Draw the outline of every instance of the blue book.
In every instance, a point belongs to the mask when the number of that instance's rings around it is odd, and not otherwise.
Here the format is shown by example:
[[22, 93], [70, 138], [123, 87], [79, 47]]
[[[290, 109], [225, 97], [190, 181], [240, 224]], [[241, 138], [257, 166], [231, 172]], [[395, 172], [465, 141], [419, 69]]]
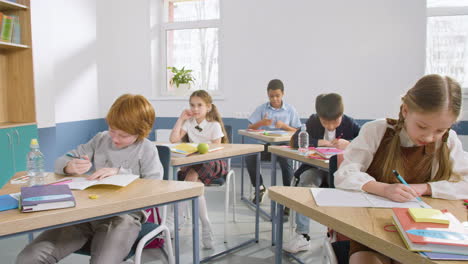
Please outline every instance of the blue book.
[[0, 198], [0, 211], [4, 211], [18, 208], [18, 200], [17, 200], [10, 195], [8, 194], [6, 195], [1, 195]]
[[24, 187], [21, 188], [21, 199], [20, 197], [21, 211], [24, 212], [29, 212], [46, 210], [73, 207], [76, 205], [74, 197], [68, 185], [38, 185], [40, 186]]
[[429, 252], [421, 252], [421, 254], [422, 254], [429, 258], [433, 260], [468, 260], [468, 255], [449, 254], [445, 253]]

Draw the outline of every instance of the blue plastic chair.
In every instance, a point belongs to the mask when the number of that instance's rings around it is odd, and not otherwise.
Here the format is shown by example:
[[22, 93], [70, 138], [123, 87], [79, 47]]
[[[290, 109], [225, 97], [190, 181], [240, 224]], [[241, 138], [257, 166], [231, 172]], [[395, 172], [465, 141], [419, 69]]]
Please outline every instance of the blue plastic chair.
[[[167, 206], [163, 206], [158, 208], [160, 208], [162, 212], [162, 221], [159, 225], [154, 223], [148, 222], [144, 223], [139, 233], [137, 238], [125, 260], [129, 259], [134, 256], [134, 264], [141, 264], [141, 258], [142, 252], [144, 247], [152, 241], [162, 233], [163, 233], [165, 241], [164, 246], [165, 251], [168, 256], [168, 260], [171, 264], [175, 263], [169, 228], [166, 225]], [[164, 173], [163, 179], [167, 180], [169, 176], [170, 156], [170, 151], [169, 147], [165, 146], [156, 146], [158, 151], [160, 160], [163, 167]], [[79, 250], [74, 252], [78, 254], [90, 256], [91, 240], [90, 240]], [[152, 208], [152, 212], [153, 216], [156, 216], [156, 208]]]

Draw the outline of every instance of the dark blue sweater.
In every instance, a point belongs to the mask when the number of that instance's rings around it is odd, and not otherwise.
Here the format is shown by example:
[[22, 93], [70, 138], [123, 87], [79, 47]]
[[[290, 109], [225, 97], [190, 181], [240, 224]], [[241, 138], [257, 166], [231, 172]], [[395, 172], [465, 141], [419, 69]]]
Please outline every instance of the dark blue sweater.
[[[306, 123], [306, 130], [309, 135], [309, 147], [318, 147], [318, 140], [323, 139], [325, 131], [325, 129], [322, 125], [317, 114], [312, 114], [309, 118]], [[346, 115], [343, 115], [341, 123], [336, 129], [336, 136], [349, 141], [353, 139], [358, 135], [360, 130], [360, 126], [354, 121], [354, 119]], [[296, 178], [306, 170], [312, 167], [303, 163], [295, 173]], [[291, 145], [296, 148], [298, 147], [297, 139], [300, 129], [291, 137]]]

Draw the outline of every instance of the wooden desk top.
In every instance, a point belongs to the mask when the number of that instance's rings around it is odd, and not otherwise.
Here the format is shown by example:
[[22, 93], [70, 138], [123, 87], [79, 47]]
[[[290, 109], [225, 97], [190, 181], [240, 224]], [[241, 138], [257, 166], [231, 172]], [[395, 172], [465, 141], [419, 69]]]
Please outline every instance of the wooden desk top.
[[260, 144], [210, 144], [210, 148], [211, 147], [215, 148], [220, 146], [224, 147], [223, 149], [208, 153], [204, 154], [198, 154], [198, 153], [188, 156], [189, 157], [177, 156], [171, 155], [171, 165], [174, 166], [181, 166], [181, 165], [218, 159], [227, 158], [240, 155], [248, 154], [252, 154], [264, 151], [264, 146]]
[[301, 162], [304, 163], [323, 168], [328, 169], [329, 165], [328, 161], [309, 158], [305, 156], [300, 155], [298, 152], [293, 149], [279, 146], [268, 146], [268, 151], [275, 154], [288, 158], [296, 160]]
[[[155, 205], [198, 196], [203, 194], [204, 190], [203, 183], [178, 181], [168, 181], [149, 179], [138, 179], [125, 187], [119, 187], [107, 185], [93, 186], [82, 191], [78, 190], [73, 190], [76, 202], [76, 207], [61, 209], [26, 213], [22, 213], [17, 210], [11, 210], [0, 212], [0, 236], [8, 235], [71, 222], [86, 219], [102, 216]], [[0, 191], [0, 195], [19, 192], [21, 185], [7, 183]], [[50, 174], [47, 180], [51, 182], [63, 176]], [[87, 196], [91, 194], [97, 194], [100, 198], [93, 200]]]
[[[433, 261], [406, 249], [404, 243], [397, 232], [388, 232], [384, 230], [384, 226], [392, 223], [392, 214], [391, 209], [379, 208], [328, 207], [317, 207], [309, 188], [301, 187], [295, 187], [273, 186], [268, 189], [269, 197], [273, 200], [290, 208], [295, 211], [300, 213], [349, 237], [403, 263], [435, 263], [458, 264], [467, 264], [468, 261]], [[461, 221], [467, 221], [467, 211], [462, 202], [437, 199], [423, 197], [424, 201], [431, 205], [434, 208], [443, 209], [447, 209], [456, 217]]]
[[243, 130], [238, 130], [238, 134], [241, 135], [256, 139], [269, 143], [279, 143], [283, 142], [288, 144], [294, 132], [289, 133], [288, 135], [276, 136], [272, 136], [264, 135], [263, 132], [253, 132], [242, 129]]

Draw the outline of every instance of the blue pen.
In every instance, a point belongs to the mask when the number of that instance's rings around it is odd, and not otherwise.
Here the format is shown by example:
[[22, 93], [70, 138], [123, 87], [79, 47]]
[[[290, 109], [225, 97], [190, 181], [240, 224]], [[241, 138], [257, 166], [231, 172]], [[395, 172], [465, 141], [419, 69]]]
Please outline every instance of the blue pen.
[[[411, 188], [407, 182], [400, 176], [396, 170], [391, 171], [393, 172], [393, 173], [401, 183]], [[421, 198], [420, 197], [416, 197], [416, 199], [420, 202], [422, 202], [420, 203], [419, 203], [422, 208], [425, 208], [422, 203], [423, 202]]]
[[70, 153], [66, 153], [66, 156], [76, 159], [86, 160], [83, 158], [78, 156], [74, 156], [74, 155]]

